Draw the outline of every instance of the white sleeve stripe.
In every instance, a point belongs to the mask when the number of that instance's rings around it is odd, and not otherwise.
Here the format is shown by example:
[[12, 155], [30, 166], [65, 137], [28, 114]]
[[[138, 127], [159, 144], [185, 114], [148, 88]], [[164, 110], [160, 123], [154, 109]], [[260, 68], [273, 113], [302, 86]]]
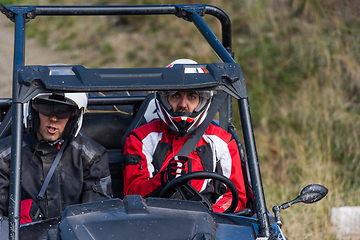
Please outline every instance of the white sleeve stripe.
[[152, 165], [153, 160], [153, 156], [157, 145], [162, 138], [162, 134], [164, 133], [154, 132], [153, 132], [148, 135], [142, 140], [142, 151], [146, 158], [147, 166], [147, 170], [148, 168], [150, 178], [154, 177], [153, 176], [153, 173], [155, 169], [153, 163]]
[[95, 156], [96, 152], [91, 149], [87, 148], [88, 147], [84, 144], [80, 144], [75, 141], [71, 141], [70, 143], [72, 146], [78, 150], [82, 150], [87, 157], [91, 159]]
[[223, 175], [229, 178], [231, 175], [232, 161], [230, 152], [228, 148], [228, 144], [219, 137], [215, 135], [205, 135], [203, 136], [205, 140], [205, 141], [209, 143], [213, 152], [213, 158], [214, 156], [213, 163], [213, 167], [214, 167], [213, 171], [215, 171], [216, 164], [216, 160], [218, 159], [221, 166], [222, 172]]
[[[231, 174], [232, 161], [229, 149], [227, 143], [225, 142], [219, 137], [215, 135], [203, 135], [204, 140], [208, 143], [209, 143], [212, 150], [213, 160], [213, 172], [215, 172], [216, 164], [217, 159], [218, 159], [221, 166], [222, 172], [223, 175], [229, 178]], [[204, 190], [209, 182], [211, 181], [210, 179], [206, 179], [204, 182], [200, 192]]]

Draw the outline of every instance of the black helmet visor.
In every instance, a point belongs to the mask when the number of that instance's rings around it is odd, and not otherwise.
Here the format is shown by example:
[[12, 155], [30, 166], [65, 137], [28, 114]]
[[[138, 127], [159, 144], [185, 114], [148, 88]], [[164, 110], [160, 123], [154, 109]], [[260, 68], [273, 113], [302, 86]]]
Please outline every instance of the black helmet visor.
[[79, 110], [78, 111], [77, 107], [65, 104], [61, 104], [61, 103], [43, 100], [39, 99], [36, 99], [32, 101], [32, 107], [39, 113], [48, 117], [53, 116], [57, 117], [59, 119], [67, 119], [77, 114]]

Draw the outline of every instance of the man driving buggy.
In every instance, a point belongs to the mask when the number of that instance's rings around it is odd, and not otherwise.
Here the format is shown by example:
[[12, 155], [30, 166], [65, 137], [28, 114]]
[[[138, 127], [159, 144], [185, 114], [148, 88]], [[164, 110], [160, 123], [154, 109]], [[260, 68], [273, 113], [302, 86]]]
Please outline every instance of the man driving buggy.
[[[236, 186], [240, 198], [235, 212], [246, 207], [246, 196], [240, 158], [238, 148], [231, 134], [211, 123], [194, 148], [188, 156], [178, 156], [178, 152], [194, 131], [202, 124], [209, 110], [213, 95], [213, 91], [156, 91], [155, 98], [157, 112], [160, 118], [144, 125], [132, 131], [127, 138], [124, 149], [125, 166], [124, 171], [124, 195], [139, 194], [144, 197], [157, 196], [167, 183], [180, 176], [189, 172], [202, 171], [218, 172], [229, 178]], [[231, 205], [232, 195], [229, 189], [215, 180], [202, 179], [198, 180], [191, 180], [191, 186], [208, 199], [215, 212], [224, 212]], [[194, 60], [178, 59], [166, 67], [171, 67], [175, 64], [197, 64]], [[186, 71], [203, 73], [205, 69], [197, 68], [190, 68]]]
[[[21, 195], [21, 202], [20, 223], [26, 223], [60, 216], [68, 205], [108, 199], [112, 196], [111, 181], [107, 153], [104, 147], [79, 133], [88, 99], [86, 93], [65, 93], [61, 94], [51, 93], [40, 93], [24, 105], [24, 124], [29, 133], [23, 135], [22, 154]], [[8, 216], [11, 151], [11, 135], [0, 141], [0, 216]]]

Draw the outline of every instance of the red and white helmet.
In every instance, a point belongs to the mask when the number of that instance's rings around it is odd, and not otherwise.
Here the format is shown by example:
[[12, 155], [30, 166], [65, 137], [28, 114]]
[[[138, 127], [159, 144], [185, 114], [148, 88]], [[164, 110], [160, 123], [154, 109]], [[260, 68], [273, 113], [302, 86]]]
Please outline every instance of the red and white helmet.
[[[199, 102], [196, 108], [192, 113], [186, 112], [174, 112], [168, 101], [168, 96], [176, 93], [178, 91], [157, 91], [155, 94], [155, 99], [157, 110], [159, 116], [167, 125], [171, 131], [182, 137], [190, 134], [203, 122], [207, 115], [213, 95], [213, 91], [197, 91], [191, 90], [199, 94]], [[198, 64], [194, 61], [189, 59], [179, 59], [165, 67], [171, 68], [176, 64]], [[202, 68], [185, 68], [183, 73], [205, 73], [206, 71]]]

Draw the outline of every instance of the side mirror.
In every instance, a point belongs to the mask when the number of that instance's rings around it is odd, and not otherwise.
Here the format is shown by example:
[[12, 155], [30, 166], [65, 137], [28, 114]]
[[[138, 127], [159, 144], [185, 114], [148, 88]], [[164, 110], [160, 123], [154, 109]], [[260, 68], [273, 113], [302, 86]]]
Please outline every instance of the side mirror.
[[301, 202], [308, 204], [314, 203], [320, 200], [326, 196], [328, 192], [327, 188], [321, 185], [315, 184], [311, 184], [303, 188], [299, 195], [293, 200], [289, 202], [282, 204], [279, 208], [279, 210], [283, 210], [286, 209], [292, 205]]
[[302, 189], [300, 193], [296, 198], [291, 201], [282, 204], [282, 205], [273, 207], [273, 211], [275, 215], [275, 218], [277, 222], [277, 224], [281, 227], [282, 224], [280, 220], [280, 216], [279, 214], [280, 210], [284, 210], [288, 208], [292, 205], [301, 202], [308, 204], [314, 203], [321, 200], [322, 199], [326, 196], [328, 192], [327, 188], [321, 185], [315, 184], [310, 184]]

